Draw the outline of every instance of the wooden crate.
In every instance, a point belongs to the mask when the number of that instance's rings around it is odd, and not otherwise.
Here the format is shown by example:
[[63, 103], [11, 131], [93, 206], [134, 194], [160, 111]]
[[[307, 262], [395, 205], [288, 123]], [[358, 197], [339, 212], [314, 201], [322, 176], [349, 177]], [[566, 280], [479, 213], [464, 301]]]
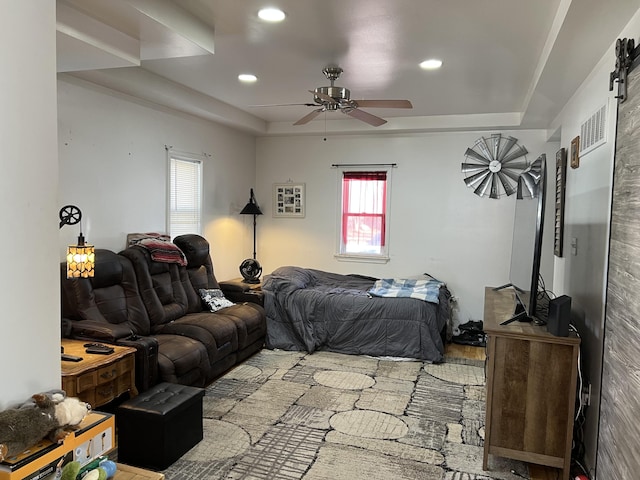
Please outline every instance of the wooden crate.
[[164, 480], [165, 476], [161, 473], [154, 472], [122, 464], [117, 464], [117, 472], [115, 476], [114, 475], [114, 480]]

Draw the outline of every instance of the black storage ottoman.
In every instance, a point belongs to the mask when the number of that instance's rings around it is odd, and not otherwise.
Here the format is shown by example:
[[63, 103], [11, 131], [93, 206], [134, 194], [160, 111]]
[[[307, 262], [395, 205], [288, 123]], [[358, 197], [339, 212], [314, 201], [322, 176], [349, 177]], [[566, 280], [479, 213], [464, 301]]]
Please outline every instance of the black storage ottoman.
[[135, 466], [163, 471], [203, 439], [203, 416], [202, 399], [204, 395], [204, 389], [165, 382], [157, 385], [136, 397], [122, 403], [116, 410], [116, 421], [118, 436], [118, 462]]

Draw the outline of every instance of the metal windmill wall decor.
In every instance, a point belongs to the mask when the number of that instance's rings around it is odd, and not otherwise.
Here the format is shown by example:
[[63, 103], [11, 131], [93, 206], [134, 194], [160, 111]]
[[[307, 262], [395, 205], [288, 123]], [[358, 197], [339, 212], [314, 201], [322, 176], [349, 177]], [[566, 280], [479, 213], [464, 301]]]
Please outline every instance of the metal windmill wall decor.
[[516, 138], [499, 134], [493, 134], [489, 137], [480, 137], [465, 153], [466, 161], [461, 164], [461, 171], [465, 176], [464, 181], [467, 187], [472, 188], [475, 194], [481, 197], [486, 197], [497, 199], [505, 195], [509, 196], [516, 192], [519, 175], [529, 166], [526, 157], [528, 152], [526, 148], [518, 143]]

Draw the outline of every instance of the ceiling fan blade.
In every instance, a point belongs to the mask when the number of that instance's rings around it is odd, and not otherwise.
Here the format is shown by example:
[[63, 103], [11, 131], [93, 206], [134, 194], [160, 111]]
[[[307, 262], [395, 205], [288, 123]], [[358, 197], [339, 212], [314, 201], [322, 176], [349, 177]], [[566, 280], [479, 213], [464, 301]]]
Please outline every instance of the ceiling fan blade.
[[364, 122], [376, 127], [387, 123], [387, 121], [381, 118], [366, 112], [359, 109], [354, 109], [347, 111], [343, 110], [346, 114]]
[[322, 112], [325, 110], [322, 108], [314, 110], [297, 121], [292, 125], [302, 125], [307, 123], [314, 119], [317, 116]]
[[313, 94], [324, 101], [334, 104], [338, 103], [335, 99], [328, 95], [322, 92], [309, 90], [309, 92]]
[[318, 104], [314, 103], [288, 103], [286, 104], [265, 104], [249, 105], [248, 107], [252, 108], [255, 107], [266, 107], [287, 106], [319, 106]]
[[381, 108], [405, 108], [409, 109], [413, 107], [409, 100], [354, 100], [356, 104], [360, 107]]

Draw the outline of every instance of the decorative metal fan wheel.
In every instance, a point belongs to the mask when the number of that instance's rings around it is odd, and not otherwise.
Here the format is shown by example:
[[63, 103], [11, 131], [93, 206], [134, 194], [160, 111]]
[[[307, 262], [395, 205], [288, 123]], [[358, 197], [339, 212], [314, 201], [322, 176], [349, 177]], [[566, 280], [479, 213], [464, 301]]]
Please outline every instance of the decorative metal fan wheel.
[[480, 137], [471, 148], [467, 148], [465, 153], [466, 161], [461, 164], [461, 172], [466, 175], [464, 181], [468, 188], [473, 188], [475, 194], [481, 197], [487, 196], [493, 199], [497, 199], [505, 195], [509, 196], [516, 192], [519, 176], [529, 165], [526, 158], [527, 149], [518, 143], [516, 138], [509, 136], [504, 137], [500, 134], [493, 134], [489, 137]]
[[542, 172], [546, 156], [543, 154], [530, 164], [519, 176], [517, 186], [517, 199], [530, 198], [537, 198], [541, 186]]

